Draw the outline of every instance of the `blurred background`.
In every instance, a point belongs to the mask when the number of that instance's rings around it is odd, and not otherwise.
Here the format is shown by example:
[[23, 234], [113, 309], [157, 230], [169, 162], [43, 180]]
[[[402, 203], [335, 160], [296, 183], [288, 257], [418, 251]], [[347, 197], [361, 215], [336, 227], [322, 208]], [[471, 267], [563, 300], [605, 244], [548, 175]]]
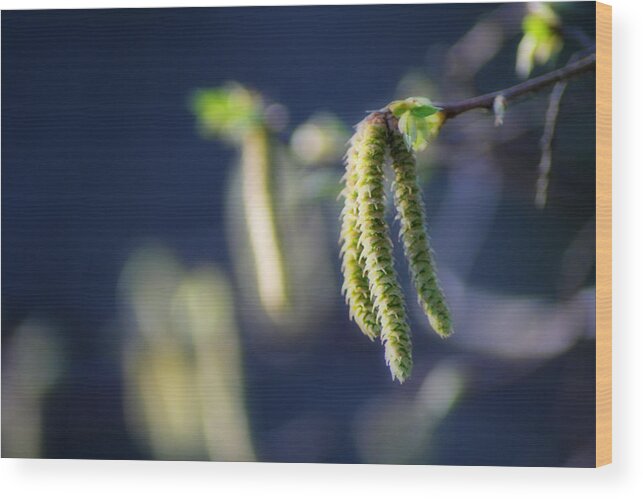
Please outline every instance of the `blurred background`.
[[445, 342], [434, 335], [416, 302], [401, 252], [397, 256], [412, 323], [415, 367], [411, 379], [401, 386], [391, 380], [380, 344], [370, 342], [350, 320], [342, 295], [338, 245], [342, 154], [355, 122], [394, 99], [420, 95], [442, 103], [504, 88], [562, 65], [593, 44], [595, 14], [593, 2], [573, 2], [546, 7], [522, 4], [465, 4], [186, 9], [4, 11], [2, 17], [2, 457], [210, 460], [537, 466], [594, 466], [595, 306], [595, 87], [592, 73], [509, 106], [498, 128], [492, 115], [474, 110], [446, 123], [439, 137], [418, 159], [431, 235], [442, 282], [453, 314], [455, 334]]

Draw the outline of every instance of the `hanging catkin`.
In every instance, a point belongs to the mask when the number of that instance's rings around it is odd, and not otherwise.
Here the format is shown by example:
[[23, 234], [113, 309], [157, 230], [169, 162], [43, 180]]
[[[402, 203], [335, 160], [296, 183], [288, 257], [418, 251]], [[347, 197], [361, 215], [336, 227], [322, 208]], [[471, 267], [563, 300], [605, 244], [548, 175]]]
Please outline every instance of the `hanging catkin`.
[[360, 241], [360, 234], [357, 224], [358, 210], [356, 185], [357, 181], [357, 171], [356, 166], [359, 159], [359, 151], [363, 144], [364, 139], [361, 127], [358, 127], [358, 131], [353, 137], [348, 151], [345, 158], [346, 166], [346, 172], [344, 178], [345, 186], [341, 193], [344, 198], [344, 205], [341, 216], [342, 221], [340, 238], [342, 263], [342, 270], [344, 277], [344, 282], [342, 290], [345, 295], [349, 308], [350, 317], [357, 323], [363, 333], [372, 340], [378, 337], [380, 333], [380, 329], [375, 310], [370, 295], [370, 290], [364, 267], [361, 262], [362, 248]]
[[450, 315], [445, 298], [437, 279], [434, 262], [426, 230], [425, 209], [417, 176], [415, 156], [408, 149], [400, 132], [396, 129], [391, 129], [390, 152], [395, 179], [393, 186], [395, 204], [400, 222], [400, 233], [413, 282], [418, 295], [418, 299], [433, 328], [440, 336], [445, 337], [451, 334], [452, 328]]
[[406, 314], [403, 295], [394, 266], [392, 243], [385, 215], [384, 168], [386, 156], [388, 130], [384, 117], [380, 115], [373, 115], [359, 125], [358, 134], [361, 134], [354, 165], [356, 176], [356, 184], [358, 212], [357, 223], [362, 251], [361, 255], [381, 330], [381, 340], [385, 348], [385, 358], [393, 377], [401, 382], [409, 377], [412, 367], [410, 330]]
[[[346, 156], [346, 173], [343, 178], [345, 184], [342, 194], [344, 201], [340, 242], [344, 283], [343, 288], [351, 315], [365, 335], [372, 339], [379, 335], [385, 348], [385, 358], [394, 379], [402, 383], [410, 376], [412, 365], [411, 331], [408, 321], [404, 296], [395, 269], [390, 231], [386, 218], [384, 167], [389, 155], [395, 176], [393, 184], [394, 201], [400, 221], [400, 233], [413, 282], [421, 305], [434, 330], [444, 338], [452, 332], [451, 320], [444, 295], [439, 285], [426, 229], [425, 210], [417, 177], [415, 156], [407, 144], [414, 147], [425, 140], [426, 134], [436, 132], [443, 121], [441, 116], [430, 118], [431, 114], [427, 100], [416, 99], [399, 102], [397, 109], [404, 118], [408, 129], [416, 136], [408, 138], [399, 128], [396, 116], [388, 109], [372, 113], [358, 125]], [[434, 127], [430, 127], [424, 118], [432, 120]]]

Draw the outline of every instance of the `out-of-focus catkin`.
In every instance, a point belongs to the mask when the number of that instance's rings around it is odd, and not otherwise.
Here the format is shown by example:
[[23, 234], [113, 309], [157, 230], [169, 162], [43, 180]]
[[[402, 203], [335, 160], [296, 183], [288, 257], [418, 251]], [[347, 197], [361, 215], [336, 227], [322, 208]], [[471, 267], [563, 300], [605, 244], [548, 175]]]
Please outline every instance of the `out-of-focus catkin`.
[[263, 127], [256, 127], [244, 134], [241, 151], [242, 188], [246, 222], [251, 247], [253, 252], [259, 294], [263, 307], [276, 321], [290, 307], [284, 258], [276, 222], [275, 205], [271, 173], [270, 133]]

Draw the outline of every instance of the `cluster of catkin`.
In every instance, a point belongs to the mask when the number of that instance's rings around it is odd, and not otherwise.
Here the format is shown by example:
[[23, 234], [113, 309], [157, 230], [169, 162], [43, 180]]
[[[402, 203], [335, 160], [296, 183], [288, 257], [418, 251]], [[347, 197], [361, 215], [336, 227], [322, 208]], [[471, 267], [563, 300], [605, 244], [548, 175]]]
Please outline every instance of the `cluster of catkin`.
[[409, 377], [412, 369], [412, 353], [411, 334], [403, 292], [395, 270], [392, 242], [386, 216], [385, 182], [384, 168], [390, 161], [394, 174], [393, 190], [394, 202], [400, 222], [400, 235], [419, 301], [434, 330], [444, 338], [452, 332], [450, 316], [443, 293], [438, 283], [426, 229], [425, 212], [417, 177], [415, 156], [407, 147], [403, 136], [391, 122], [395, 119], [388, 112], [373, 112], [358, 125], [346, 156], [346, 171], [344, 179], [341, 241], [342, 270], [344, 277], [343, 291], [350, 310], [351, 317], [371, 340], [379, 338], [384, 346], [386, 362], [391, 371], [392, 377], [402, 383]]

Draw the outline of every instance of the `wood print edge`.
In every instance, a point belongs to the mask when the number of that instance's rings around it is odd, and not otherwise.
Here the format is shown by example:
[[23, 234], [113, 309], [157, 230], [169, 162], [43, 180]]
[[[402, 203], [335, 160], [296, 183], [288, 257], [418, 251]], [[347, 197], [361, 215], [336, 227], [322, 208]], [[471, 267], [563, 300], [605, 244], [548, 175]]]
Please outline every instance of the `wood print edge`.
[[612, 8], [608, 5], [596, 2], [596, 41], [597, 53], [596, 76], [596, 467], [612, 463], [612, 291], [611, 287], [612, 245], [611, 211], [612, 207], [612, 99]]

